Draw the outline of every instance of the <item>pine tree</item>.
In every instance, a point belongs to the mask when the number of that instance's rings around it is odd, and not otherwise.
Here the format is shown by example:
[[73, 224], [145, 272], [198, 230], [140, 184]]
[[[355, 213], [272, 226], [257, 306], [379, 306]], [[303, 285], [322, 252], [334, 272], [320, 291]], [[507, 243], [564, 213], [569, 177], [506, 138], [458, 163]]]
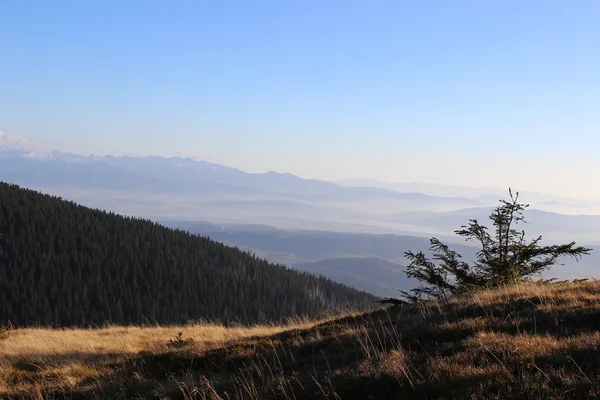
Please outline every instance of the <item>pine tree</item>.
[[[140, 324], [151, 323], [174, 324], [203, 319], [233, 323], [252, 323], [280, 321], [295, 315], [318, 317], [327, 312], [338, 312], [347, 307], [364, 308], [371, 306], [376, 297], [347, 286], [268, 262], [251, 254], [181, 230], [173, 230], [147, 220], [127, 217], [88, 208], [54, 197], [0, 182], [0, 324], [10, 320], [14, 325], [93, 326], [109, 322], [121, 324]], [[324, 298], [312, 298], [310, 290], [315, 287], [325, 294]]]
[[472, 263], [463, 262], [461, 255], [452, 250], [438, 239], [434, 237], [430, 239], [430, 250], [433, 255], [431, 259], [427, 258], [423, 252], [414, 253], [408, 250], [405, 255], [410, 262], [406, 270], [406, 275], [425, 283], [427, 285], [413, 289], [411, 293], [403, 292], [405, 298], [414, 301], [425, 298], [444, 298], [471, 290], [516, 283], [526, 278], [544, 271], [555, 265], [560, 257], [568, 256], [577, 259], [590, 253], [591, 249], [579, 246], [574, 242], [558, 245], [540, 246], [542, 235], [528, 242], [525, 238], [525, 231], [516, 229], [518, 224], [526, 222], [522, 214], [530, 205], [517, 202], [519, 194], [514, 195], [509, 188], [510, 200], [500, 200], [500, 205], [495, 208], [489, 217], [494, 228], [492, 233], [475, 219], [454, 232], [469, 241], [476, 241], [481, 248], [477, 254], [477, 259]]

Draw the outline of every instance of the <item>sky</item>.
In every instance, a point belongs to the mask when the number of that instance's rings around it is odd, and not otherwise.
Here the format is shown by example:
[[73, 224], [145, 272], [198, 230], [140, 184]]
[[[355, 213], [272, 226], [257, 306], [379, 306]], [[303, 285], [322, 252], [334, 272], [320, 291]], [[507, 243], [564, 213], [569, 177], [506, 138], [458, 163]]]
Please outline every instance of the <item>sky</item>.
[[8, 0], [0, 2], [0, 131], [78, 153], [194, 156], [255, 172], [274, 170], [320, 179], [372, 178], [387, 181], [416, 181], [525, 190], [600, 199], [600, 156], [600, 2], [595, 0], [563, 1], [347, 1], [282, 0], [264, 1], [60, 1]]

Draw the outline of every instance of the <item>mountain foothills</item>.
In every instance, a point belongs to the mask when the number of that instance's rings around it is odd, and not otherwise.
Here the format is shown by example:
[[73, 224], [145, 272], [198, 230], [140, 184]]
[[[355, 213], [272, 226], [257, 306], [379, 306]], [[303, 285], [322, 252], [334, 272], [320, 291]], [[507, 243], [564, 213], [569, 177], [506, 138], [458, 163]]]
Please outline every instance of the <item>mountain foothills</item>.
[[179, 323], [202, 319], [213, 321], [251, 323], [282, 320], [297, 315], [317, 317], [328, 311], [335, 312], [347, 308], [366, 307], [373, 304], [375, 297], [327, 279], [288, 269], [203, 237], [165, 227], [147, 220], [125, 217], [92, 209], [54, 197], [0, 182], [0, 320], [9, 322], [15, 326], [45, 325], [56, 326], [84, 326], [108, 323], [118, 324]]
[[[403, 271], [408, 263], [404, 253], [408, 250], [429, 252], [430, 238], [392, 234], [373, 234], [308, 230], [284, 230], [262, 225], [236, 224], [228, 224], [216, 225], [205, 222], [183, 221], [161, 221], [166, 225], [174, 228], [183, 229], [248, 251], [273, 261], [287, 265], [297, 269], [324, 275], [334, 280], [375, 294], [382, 297], [398, 295], [398, 290], [410, 289], [415, 286], [415, 281], [408, 278]], [[591, 277], [598, 277], [597, 267], [600, 263], [600, 253], [597, 245], [590, 245], [594, 250], [591, 254], [580, 260], [561, 258], [558, 265], [547, 271], [542, 272], [541, 276], [545, 278], [569, 279]], [[443, 239], [467, 261], [476, 261], [478, 249], [473, 243], [456, 236]], [[452, 221], [448, 222], [445, 232], [452, 232], [469, 221], [469, 214], [465, 212], [457, 212]], [[529, 210], [527, 214], [532, 214], [531, 222], [525, 226], [526, 231], [534, 235], [547, 232], [539, 229], [539, 221], [535, 221], [536, 210]], [[483, 222], [489, 214], [482, 214], [480, 209], [472, 214]], [[544, 244], [556, 244], [544, 235]], [[587, 245], [595, 241], [583, 241], [582, 244]]]

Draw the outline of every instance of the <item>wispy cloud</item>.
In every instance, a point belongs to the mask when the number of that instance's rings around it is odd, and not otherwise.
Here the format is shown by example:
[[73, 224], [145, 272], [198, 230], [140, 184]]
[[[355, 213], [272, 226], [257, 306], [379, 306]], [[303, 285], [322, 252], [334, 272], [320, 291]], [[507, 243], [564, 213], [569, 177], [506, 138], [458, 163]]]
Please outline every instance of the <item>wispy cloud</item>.
[[29, 140], [23, 136], [19, 135], [10, 135], [1, 131], [0, 132], [0, 148], [14, 148], [19, 149], [28, 148], [30, 144]]
[[27, 138], [25, 136], [14, 134], [10, 134], [0, 131], [0, 149], [13, 149], [36, 150], [47, 150], [51, 148], [51, 143]]

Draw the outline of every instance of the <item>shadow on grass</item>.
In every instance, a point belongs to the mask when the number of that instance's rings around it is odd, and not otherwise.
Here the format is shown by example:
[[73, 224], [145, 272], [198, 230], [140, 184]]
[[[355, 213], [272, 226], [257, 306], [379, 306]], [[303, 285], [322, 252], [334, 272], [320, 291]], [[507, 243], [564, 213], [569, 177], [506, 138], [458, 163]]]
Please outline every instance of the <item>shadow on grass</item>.
[[[216, 349], [199, 353], [191, 349], [172, 350], [165, 347], [164, 352], [104, 355], [80, 353], [65, 354], [53, 359], [54, 365], [75, 360], [85, 363], [100, 363], [109, 372], [79, 383], [76, 390], [62, 392], [55, 389], [47, 392], [48, 398], [152, 398], [157, 388], [161, 386], [171, 399], [184, 398], [183, 393], [172, 385], [175, 381], [204, 376], [211, 380], [215, 393], [234, 396], [242, 378], [257, 385], [260, 395], [265, 398], [284, 398], [277, 388], [283, 380], [296, 399], [327, 398], [372, 399], [387, 398], [409, 399], [432, 398], [518, 398], [527, 392], [533, 398], [585, 398], [598, 392], [598, 383], [589, 378], [600, 376], [600, 354], [593, 349], [572, 349], [568, 353], [535, 358], [534, 363], [564, 376], [556, 379], [539, 371], [528, 375], [525, 381], [521, 364], [513, 368], [508, 376], [488, 373], [454, 375], [443, 378], [432, 376], [428, 364], [431, 359], [445, 359], [466, 351], [466, 340], [482, 331], [514, 335], [524, 334], [546, 334], [559, 338], [573, 337], [584, 332], [594, 332], [600, 324], [600, 308], [584, 302], [576, 307], [558, 306], [547, 310], [541, 307], [543, 302], [536, 298], [520, 298], [483, 307], [467, 303], [443, 305], [435, 309], [421, 309], [417, 307], [390, 308], [322, 323], [307, 329], [295, 329], [272, 335], [250, 338]], [[414, 370], [415, 380], [378, 372], [372, 375], [357, 373], [357, 365], [364, 359], [375, 358], [396, 350], [404, 352]], [[7, 360], [20, 374], [34, 379], [44, 377], [44, 366], [27, 362], [27, 356]]]

